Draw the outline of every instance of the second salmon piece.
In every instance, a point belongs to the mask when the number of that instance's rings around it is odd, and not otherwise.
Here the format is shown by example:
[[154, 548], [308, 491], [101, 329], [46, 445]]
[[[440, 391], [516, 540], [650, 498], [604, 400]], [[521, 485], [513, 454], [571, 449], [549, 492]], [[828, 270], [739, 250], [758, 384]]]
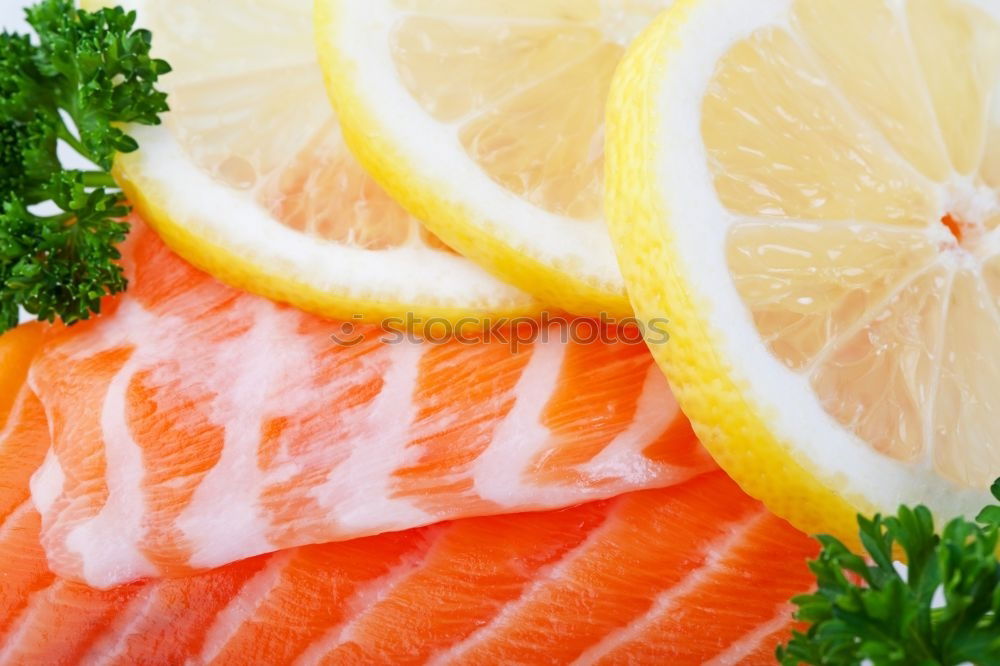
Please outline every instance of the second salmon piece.
[[557, 334], [515, 350], [503, 342], [431, 344], [409, 340], [387, 345], [380, 329], [359, 327], [352, 345], [336, 344], [330, 336], [347, 328], [227, 287], [175, 257], [154, 234], [138, 223], [126, 250], [125, 264], [132, 283], [127, 295], [107, 303], [105, 316], [50, 338], [32, 367], [29, 380], [49, 418], [54, 444], [32, 483], [33, 499], [42, 516], [42, 543], [55, 573], [102, 588], [146, 577], [173, 577], [294, 546], [343, 540], [471, 516], [558, 508], [638, 490], [672, 485], [713, 469], [643, 345], [565, 342]]

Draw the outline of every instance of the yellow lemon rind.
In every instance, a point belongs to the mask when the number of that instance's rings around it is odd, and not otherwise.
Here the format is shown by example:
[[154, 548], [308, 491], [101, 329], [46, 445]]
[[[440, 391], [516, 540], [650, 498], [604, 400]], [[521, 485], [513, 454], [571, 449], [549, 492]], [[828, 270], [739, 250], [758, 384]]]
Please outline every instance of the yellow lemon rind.
[[827, 533], [857, 544], [857, 512], [872, 514], [874, 506], [860, 495], [847, 497], [823, 483], [807, 461], [798, 458], [791, 443], [779, 440], [768, 425], [768, 414], [747, 397], [748, 391], [734, 381], [707, 322], [711, 304], [696, 301], [686, 286], [694, 278], [684, 273], [670, 229], [672, 213], [659, 188], [655, 157], [658, 133], [670, 130], [658, 124], [655, 99], [663, 93], [656, 87], [664, 68], [670, 68], [671, 55], [684, 44], [679, 34], [689, 13], [700, 0], [680, 0], [633, 43], [619, 68], [612, 86], [608, 113], [606, 213], [632, 301], [641, 322], [667, 316], [670, 340], [650, 347], [669, 380], [678, 400], [700, 439], [718, 463], [746, 492], [761, 500], [771, 510], [805, 532]]
[[444, 196], [430, 174], [424, 173], [387, 138], [385, 132], [373, 124], [377, 116], [368, 108], [361, 81], [328, 37], [338, 23], [336, 4], [333, 0], [316, 0], [314, 23], [317, 45], [328, 91], [338, 115], [346, 142], [358, 160], [383, 188], [406, 209], [446, 243], [493, 274], [546, 302], [572, 313], [582, 315], [597, 315], [605, 313], [613, 317], [629, 317], [632, 311], [626, 293], [580, 279], [570, 267], [541, 261], [498, 236], [486, 232], [481, 225], [473, 223], [478, 213]]
[[391, 318], [405, 318], [410, 312], [417, 323], [414, 330], [422, 330], [418, 322], [432, 320], [473, 329], [501, 319], [537, 315], [542, 308], [541, 303], [528, 301], [515, 307], [480, 310], [435, 304], [396, 301], [386, 298], [359, 298], [345, 290], [320, 289], [304, 281], [293, 278], [251, 260], [198, 232], [198, 220], [177, 219], [172, 213], [164, 195], [158, 195], [157, 183], [144, 177], [135, 155], [119, 155], [115, 162], [114, 176], [129, 200], [146, 223], [150, 225], [173, 251], [190, 263], [230, 286], [274, 300], [326, 318], [354, 321], [360, 323], [380, 323]]

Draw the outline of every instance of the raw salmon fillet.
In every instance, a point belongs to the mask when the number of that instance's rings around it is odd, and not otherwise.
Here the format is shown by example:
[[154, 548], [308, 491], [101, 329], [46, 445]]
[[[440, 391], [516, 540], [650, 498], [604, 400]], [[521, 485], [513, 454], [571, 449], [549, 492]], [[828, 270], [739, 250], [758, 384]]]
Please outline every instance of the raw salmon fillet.
[[102, 591], [48, 575], [37, 547], [38, 514], [15, 514], [0, 537], [0, 557], [13, 564], [4, 574], [21, 596], [0, 607], [0, 664], [339, 664], [773, 664], [775, 644], [786, 639], [792, 625], [789, 598], [810, 588], [805, 559], [816, 553], [810, 541], [741, 493], [721, 472], [715, 472], [669, 488], [639, 492], [558, 511], [473, 518], [332, 544], [308, 546], [249, 559], [194, 577], [133, 584]]
[[[252, 558], [197, 576], [136, 583], [101, 591], [50, 574], [39, 544], [40, 517], [26, 500], [28, 488], [0, 487], [0, 664], [172, 665], [177, 664], [565, 664], [771, 664], [776, 643], [786, 638], [791, 626], [789, 598], [810, 588], [805, 559], [815, 554], [815, 544], [763, 509], [719, 471], [668, 488], [636, 492], [559, 511], [471, 518], [332, 544], [307, 546]], [[29, 409], [16, 412], [0, 443], [34, 442], [34, 453], [20, 447], [38, 460], [45, 454], [48, 426]]]
[[[10, 515], [29, 500], [28, 482], [43, 460], [49, 441], [45, 414], [39, 401], [25, 385], [30, 363], [43, 342], [46, 327], [37, 323], [20, 326], [0, 336], [0, 517]], [[0, 563], [0, 580], [3, 575]]]
[[175, 257], [152, 232], [137, 224], [125, 252], [131, 287], [124, 296], [106, 303], [106, 315], [49, 339], [30, 369], [29, 382], [45, 409], [53, 435], [51, 450], [32, 483], [33, 500], [42, 517], [42, 543], [55, 573], [102, 588], [148, 577], [172, 577], [295, 546], [349, 539], [464, 517], [558, 508], [632, 491], [673, 485], [715, 468], [702, 451], [644, 345], [563, 342], [555, 329], [547, 341], [524, 345], [516, 351], [502, 341], [435, 344], [410, 340], [388, 345], [380, 328], [354, 327], [355, 345], [335, 344], [329, 336], [345, 327], [227, 287]]

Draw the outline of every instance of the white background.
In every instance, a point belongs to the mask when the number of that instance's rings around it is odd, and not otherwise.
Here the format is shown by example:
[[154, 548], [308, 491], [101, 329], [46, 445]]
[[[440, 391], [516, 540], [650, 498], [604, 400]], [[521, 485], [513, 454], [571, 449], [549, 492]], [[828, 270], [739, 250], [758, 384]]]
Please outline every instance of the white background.
[[25, 31], [27, 27], [22, 18], [22, 7], [30, 3], [17, 0], [0, 0], [0, 25], [9, 32], [14, 31], [21, 32]]

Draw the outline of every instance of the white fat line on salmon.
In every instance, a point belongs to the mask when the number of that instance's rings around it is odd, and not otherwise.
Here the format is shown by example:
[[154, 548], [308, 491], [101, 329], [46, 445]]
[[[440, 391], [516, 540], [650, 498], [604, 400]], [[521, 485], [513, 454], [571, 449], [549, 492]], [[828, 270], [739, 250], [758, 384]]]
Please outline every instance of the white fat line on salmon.
[[20, 519], [34, 509], [32, 504], [30, 498], [27, 498], [19, 504], [9, 513], [5, 516], [0, 517], [0, 543], [8, 536], [7, 529], [13, 530]]
[[341, 528], [345, 534], [372, 533], [434, 522], [434, 517], [404, 499], [394, 499], [394, 472], [417, 462], [421, 454], [421, 448], [410, 446], [416, 409], [413, 396], [418, 386], [420, 361], [430, 346], [416, 343], [382, 347], [378, 353], [385, 354], [389, 364], [382, 374], [383, 385], [378, 395], [351, 417], [358, 424], [352, 436], [342, 441], [329, 441], [330, 448], [349, 447], [348, 457], [331, 469], [325, 482], [312, 489], [311, 494], [329, 513], [327, 520]]
[[[132, 436], [128, 420], [127, 393], [130, 382], [142, 365], [134, 354], [114, 376], [108, 386], [101, 408], [101, 428], [105, 461], [105, 478], [107, 489], [107, 500], [97, 513], [90, 518], [79, 522], [69, 530], [65, 542], [68, 550], [79, 555], [82, 562], [84, 580], [93, 587], [108, 588], [122, 581], [155, 576], [159, 571], [138, 548], [144, 535], [143, 519], [147, 510], [142, 481], [145, 475], [143, 452]], [[123, 304], [120, 310], [133, 308]], [[64, 516], [55, 516], [56, 521], [63, 520]], [[50, 524], [46, 530], [55, 529]]]
[[231, 316], [248, 323], [245, 333], [219, 344], [202, 368], [200, 381], [214, 396], [211, 400], [211, 423], [224, 427], [223, 446], [217, 462], [204, 476], [192, 495], [191, 501], [176, 521], [176, 525], [194, 547], [190, 565], [196, 568], [213, 568], [251, 556], [277, 550], [268, 536], [271, 524], [258, 494], [268, 487], [267, 479], [259, 464], [259, 452], [269, 405], [285, 389], [295, 401], [294, 391], [286, 385], [289, 368], [306, 369], [315, 360], [293, 343], [281, 349], [272, 348], [277, 341], [293, 339], [298, 319], [284, 316], [272, 303], [259, 299], [242, 299]]
[[206, 631], [201, 653], [196, 658], [189, 660], [187, 664], [207, 664], [215, 660], [242, 626], [251, 619], [256, 611], [267, 599], [276, 586], [280, 583], [285, 569], [297, 554], [297, 548], [270, 555], [264, 567], [246, 581], [236, 594], [218, 614], [212, 624]]
[[706, 661], [704, 666], [733, 666], [742, 663], [744, 659], [763, 644], [770, 636], [790, 623], [795, 606], [789, 602], [781, 605], [772, 619], [751, 631], [736, 641], [728, 648], [710, 660]]
[[100, 666], [104, 664], [127, 663], [127, 650], [129, 638], [141, 636], [135, 629], [151, 619], [151, 611], [160, 599], [160, 593], [166, 583], [162, 580], [146, 584], [115, 616], [107, 629], [96, 638], [89, 649], [79, 661], [79, 666]]
[[27, 381], [30, 391], [41, 404], [45, 416], [48, 448], [46, 455], [41, 466], [34, 472], [29, 480], [29, 487], [32, 500], [36, 508], [43, 518], [42, 524], [44, 529], [44, 517], [50, 513], [54, 504], [62, 492], [66, 477], [65, 473], [52, 445], [54, 438], [54, 426], [55, 420], [50, 410], [50, 406], [41, 401], [33, 378], [34, 374], [33, 366], [29, 371]]
[[48, 625], [37, 621], [32, 618], [40, 609], [49, 608], [50, 598], [58, 598], [60, 591], [75, 584], [56, 578], [48, 585], [30, 593], [26, 603], [19, 613], [14, 621], [10, 623], [7, 634], [0, 634], [0, 665], [29, 663], [23, 658], [16, 658], [26, 639], [26, 634], [34, 628]]
[[50, 446], [43, 462], [39, 469], [31, 476], [30, 484], [31, 496], [35, 506], [43, 517], [49, 515], [55, 503], [63, 491], [65, 480], [65, 473], [54, 449]]
[[738, 523], [733, 525], [719, 538], [710, 543], [702, 552], [706, 556], [703, 564], [689, 573], [686, 577], [670, 588], [664, 590], [657, 595], [648, 611], [617, 630], [611, 632], [600, 641], [583, 652], [573, 663], [578, 666], [587, 666], [596, 663], [633, 639], [640, 636], [688, 594], [694, 591], [722, 566], [733, 549], [744, 541], [748, 533], [770, 516], [765, 509], [744, 518]]
[[380, 602], [388, 598], [397, 587], [426, 566], [426, 562], [432, 558], [435, 549], [451, 529], [451, 525], [437, 525], [424, 529], [422, 535], [423, 547], [403, 555], [398, 562], [383, 575], [359, 586], [345, 605], [344, 615], [348, 620], [327, 630], [294, 660], [295, 666], [315, 666], [338, 647], [353, 640], [355, 629]]
[[[525, 471], [551, 440], [552, 432], [542, 421], [545, 410], [558, 387], [568, 345], [554, 338], [547, 341], [536, 343], [531, 349], [531, 355], [512, 391], [516, 402], [495, 430], [491, 442], [474, 463], [471, 470], [475, 490], [482, 499], [494, 502], [503, 507], [533, 505], [540, 507], [563, 505], [566, 499], [566, 488], [545, 488], [526, 484]], [[574, 491], [575, 504], [583, 500]]]
[[606, 538], [608, 532], [615, 527], [619, 508], [626, 499], [618, 498], [611, 502], [600, 524], [596, 525], [579, 544], [563, 553], [559, 559], [539, 569], [530, 582], [526, 582], [519, 596], [506, 602], [489, 622], [477, 629], [460, 642], [428, 659], [427, 666], [444, 666], [461, 660], [464, 654], [487, 640], [495, 633], [501, 632], [508, 621], [515, 621], [518, 613], [532, 602], [538, 593], [542, 592], [549, 583], [557, 583], [569, 577], [570, 569], [578, 560], [600, 545]]
[[[602, 451], [589, 462], [581, 467], [581, 472], [591, 479], [602, 481], [613, 479], [622, 480], [622, 485], [613, 489], [618, 492], [639, 486], [648, 487], [656, 485], [665, 486], [683, 482], [715, 467], [707, 452], [701, 450], [700, 464], [689, 467], [679, 467], [652, 460], [642, 453], [644, 448], [657, 440], [679, 419], [684, 418], [663, 374], [657, 365], [651, 364], [648, 369], [632, 420], [628, 427], [614, 438]], [[590, 487], [605, 491], [606, 485], [595, 483]]]

